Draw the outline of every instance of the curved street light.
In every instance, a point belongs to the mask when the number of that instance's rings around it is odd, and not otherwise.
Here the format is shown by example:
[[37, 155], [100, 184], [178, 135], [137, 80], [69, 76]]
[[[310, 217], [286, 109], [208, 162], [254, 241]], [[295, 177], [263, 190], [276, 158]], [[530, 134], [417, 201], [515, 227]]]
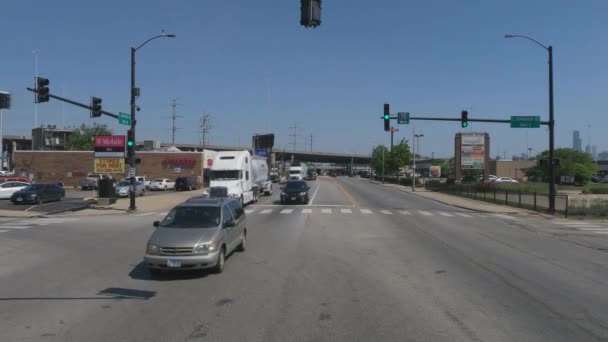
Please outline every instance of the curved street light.
[[[133, 142], [133, 146], [127, 146], [129, 159], [129, 164], [131, 168], [135, 168], [136, 164], [135, 151], [136, 147], [135, 132], [136, 122], [135, 111], [136, 107], [135, 100], [136, 96], [139, 96], [139, 89], [135, 87], [135, 52], [151, 41], [158, 38], [175, 38], [176, 34], [165, 34], [164, 32], [159, 35], [153, 37], [147, 40], [137, 47], [131, 47], [131, 84], [130, 107], [130, 113], [131, 121], [130, 134], [127, 135]], [[135, 199], [135, 191], [136, 181], [135, 177], [131, 177], [130, 181], [131, 185], [129, 194], [130, 200], [129, 210], [136, 210]]]
[[553, 85], [553, 48], [551, 45], [547, 46], [532, 38], [521, 35], [505, 34], [504, 38], [522, 38], [530, 41], [545, 49], [548, 53], [549, 75], [549, 179], [549, 210], [551, 213], [555, 213], [555, 200], [556, 194], [554, 168], [554, 127], [555, 123], [554, 118], [554, 108]]

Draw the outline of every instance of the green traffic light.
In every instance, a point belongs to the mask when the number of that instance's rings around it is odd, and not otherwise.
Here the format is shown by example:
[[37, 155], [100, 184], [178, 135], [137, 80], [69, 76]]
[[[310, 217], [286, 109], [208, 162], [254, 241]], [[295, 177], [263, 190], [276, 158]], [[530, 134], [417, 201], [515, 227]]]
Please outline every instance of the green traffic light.
[[390, 115], [388, 114], [384, 114], [384, 119], [386, 120], [390, 119]]
[[461, 126], [463, 127], [461, 128], [465, 128], [468, 127], [468, 122], [464, 121], [466, 122], [462, 122]]
[[128, 147], [132, 147], [134, 144], [134, 142], [132, 141], [128, 141], [127, 144]]

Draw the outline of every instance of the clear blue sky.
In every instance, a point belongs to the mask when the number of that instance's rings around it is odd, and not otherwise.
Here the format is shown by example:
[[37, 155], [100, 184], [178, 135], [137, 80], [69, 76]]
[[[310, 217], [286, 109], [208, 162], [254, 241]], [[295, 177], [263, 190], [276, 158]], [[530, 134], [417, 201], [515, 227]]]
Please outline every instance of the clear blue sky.
[[[249, 144], [253, 132], [275, 132], [278, 146], [290, 148], [289, 127], [296, 122], [299, 128], [297, 147], [302, 150], [305, 135], [313, 134], [314, 150], [367, 154], [374, 144], [389, 144], [389, 135], [383, 131], [380, 117], [384, 101], [391, 104], [391, 112], [408, 111], [415, 115], [458, 117], [461, 110], [472, 108], [470, 117], [507, 118], [511, 115], [539, 115], [547, 119], [547, 52], [523, 39], [503, 39], [505, 33], [529, 35], [555, 49], [555, 73], [556, 145], [572, 147], [572, 129], [580, 129], [585, 145], [589, 135], [600, 151], [607, 149], [608, 105], [608, 20], [608, 2], [604, 0], [586, 1], [485, 1], [323, 0], [322, 25], [314, 30], [299, 26], [299, 0], [217, 1], [85, 1], [77, 0], [37, 1], [10, 1], [3, 4], [0, 30], [3, 34], [0, 64], [0, 90], [13, 92], [13, 108], [5, 113], [4, 134], [29, 134], [34, 121], [33, 94], [24, 89], [31, 84], [34, 72], [34, 48], [39, 50], [39, 74], [51, 80], [51, 92], [87, 103], [90, 96], [102, 96], [104, 109], [112, 112], [129, 111], [129, 48], [164, 30], [178, 35], [176, 39], [157, 39], [138, 52], [137, 84], [142, 90], [137, 138], [170, 141], [170, 100], [178, 98], [178, 143], [199, 143], [199, 118], [204, 111], [212, 115], [211, 144]], [[475, 123], [467, 130], [489, 132], [492, 140], [491, 154], [520, 154], [529, 146], [538, 151], [548, 148], [547, 129], [511, 129], [504, 125]], [[457, 122], [416, 122], [416, 130], [424, 134], [422, 153], [445, 157], [453, 153], [453, 135], [461, 130]], [[53, 100], [39, 106], [39, 123], [75, 125], [92, 121], [85, 110]], [[103, 117], [95, 121], [109, 124], [117, 134], [127, 131], [110, 118]], [[402, 126], [395, 140], [412, 135], [411, 126]]]

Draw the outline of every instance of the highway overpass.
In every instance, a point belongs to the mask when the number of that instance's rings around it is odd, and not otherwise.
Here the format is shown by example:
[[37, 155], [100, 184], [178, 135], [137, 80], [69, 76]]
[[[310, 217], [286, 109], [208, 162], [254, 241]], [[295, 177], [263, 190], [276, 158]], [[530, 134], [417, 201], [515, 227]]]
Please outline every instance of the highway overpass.
[[[276, 161], [279, 162], [283, 160], [288, 161], [295, 160], [305, 162], [342, 164], [345, 165], [352, 163], [354, 165], [365, 165], [369, 164], [371, 158], [367, 155], [323, 152], [299, 151], [290, 151], [282, 149], [273, 149], [272, 152]], [[245, 147], [217, 145], [180, 144], [160, 143], [160, 149], [175, 147], [182, 151], [197, 151], [201, 152], [205, 149], [218, 151], [239, 150], [252, 150], [252, 147]], [[146, 150], [145, 146], [150, 144], [144, 144], [144, 142], [137, 142], [137, 150]]]

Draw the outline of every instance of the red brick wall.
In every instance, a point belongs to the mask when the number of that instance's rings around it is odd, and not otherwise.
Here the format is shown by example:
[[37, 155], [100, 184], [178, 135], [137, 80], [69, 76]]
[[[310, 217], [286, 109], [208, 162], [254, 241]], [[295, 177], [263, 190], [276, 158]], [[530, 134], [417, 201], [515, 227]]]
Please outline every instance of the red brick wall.
[[[77, 186], [81, 178], [85, 178], [87, 173], [94, 171], [94, 152], [84, 151], [15, 151], [13, 158], [15, 174], [22, 172], [33, 175], [35, 181], [39, 183], [54, 183], [61, 178], [67, 186]], [[201, 183], [203, 172], [203, 153], [197, 152], [137, 152], [137, 157], [141, 159], [141, 163], [137, 167], [137, 175], [145, 176], [149, 179], [158, 178], [165, 178], [174, 179], [180, 176], [193, 176]], [[125, 174], [112, 174], [112, 178], [119, 179], [123, 178]]]

